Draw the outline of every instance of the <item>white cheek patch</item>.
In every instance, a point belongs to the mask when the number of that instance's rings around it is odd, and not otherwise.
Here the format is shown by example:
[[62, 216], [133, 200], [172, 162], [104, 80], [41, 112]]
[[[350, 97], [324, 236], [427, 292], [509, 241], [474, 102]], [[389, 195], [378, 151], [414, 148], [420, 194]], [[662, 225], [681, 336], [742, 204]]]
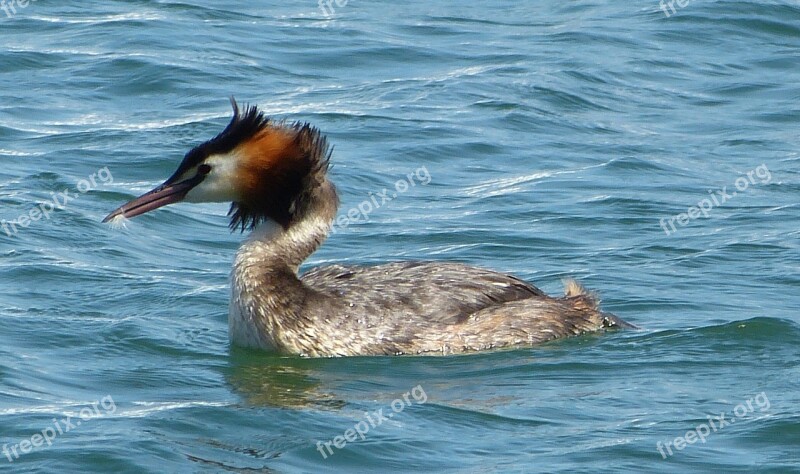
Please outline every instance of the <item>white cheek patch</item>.
[[233, 152], [223, 155], [213, 155], [207, 158], [204, 163], [210, 166], [211, 170], [202, 182], [190, 190], [185, 197], [184, 201], [197, 203], [202, 202], [229, 202], [237, 200], [237, 163], [240, 158], [239, 154]]

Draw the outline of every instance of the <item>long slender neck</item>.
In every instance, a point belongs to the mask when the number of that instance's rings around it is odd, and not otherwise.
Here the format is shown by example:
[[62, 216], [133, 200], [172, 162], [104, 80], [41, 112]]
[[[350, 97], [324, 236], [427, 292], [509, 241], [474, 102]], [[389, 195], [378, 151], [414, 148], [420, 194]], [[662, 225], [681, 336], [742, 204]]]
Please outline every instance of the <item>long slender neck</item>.
[[269, 351], [277, 349], [292, 352], [305, 353], [309, 348], [293, 345], [295, 341], [303, 340], [300, 336], [312, 323], [303, 315], [303, 306], [313, 291], [302, 283], [297, 274], [299, 265], [318, 248], [327, 236], [338, 206], [338, 200], [334, 186], [325, 179], [303, 203], [303, 209], [298, 209], [297, 219], [286, 230], [272, 220], [257, 227], [238, 250], [232, 272], [232, 297], [229, 315], [230, 339], [238, 345], [264, 349]]
[[[303, 205], [303, 209], [299, 209], [295, 220], [285, 229], [271, 220], [258, 226], [241, 246], [237, 255], [237, 264], [248, 264], [258, 266], [260, 271], [271, 269], [278, 271], [289, 270], [296, 275], [299, 267], [326, 239], [337, 211], [338, 201], [335, 188], [331, 182], [326, 179], [310, 193]], [[240, 261], [240, 257], [245, 257], [246, 262]]]

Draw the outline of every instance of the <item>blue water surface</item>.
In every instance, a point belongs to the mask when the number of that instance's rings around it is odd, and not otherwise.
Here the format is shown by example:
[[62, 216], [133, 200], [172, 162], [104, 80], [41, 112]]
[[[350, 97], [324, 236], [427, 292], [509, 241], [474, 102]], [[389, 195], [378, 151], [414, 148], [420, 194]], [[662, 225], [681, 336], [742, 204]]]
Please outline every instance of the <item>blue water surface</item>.
[[[796, 1], [646, 1], [556, 0], [492, 2], [349, 0], [315, 2], [69, 1], [8, 1], [0, 3], [0, 450], [0, 472], [587, 472], [800, 472], [800, 231], [800, 4]], [[603, 297], [603, 307], [642, 328], [547, 343], [538, 347], [451, 357], [371, 357], [324, 359], [284, 357], [230, 348], [227, 331], [228, 274], [241, 235], [227, 232], [226, 204], [176, 205], [136, 218], [120, 229], [99, 222], [109, 211], [169, 177], [186, 151], [220, 131], [229, 120], [231, 95], [279, 119], [309, 121], [320, 128], [334, 145], [331, 174], [342, 196], [341, 216], [406, 177], [430, 175], [334, 234], [306, 264], [367, 264], [412, 258], [459, 261], [516, 274], [557, 295], [565, 278], [576, 278]]]

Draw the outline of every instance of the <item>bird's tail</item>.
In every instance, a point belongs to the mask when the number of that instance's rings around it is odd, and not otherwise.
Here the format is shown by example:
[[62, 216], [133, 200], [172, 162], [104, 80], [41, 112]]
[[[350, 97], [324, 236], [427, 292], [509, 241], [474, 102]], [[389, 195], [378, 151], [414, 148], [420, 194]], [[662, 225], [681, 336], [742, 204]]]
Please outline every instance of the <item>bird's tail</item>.
[[574, 308], [583, 311], [597, 312], [602, 319], [602, 326], [610, 328], [615, 327], [637, 329], [635, 325], [631, 324], [612, 314], [600, 311], [600, 300], [597, 294], [586, 289], [583, 285], [572, 279], [568, 279], [564, 281], [565, 291], [564, 299], [568, 300]]

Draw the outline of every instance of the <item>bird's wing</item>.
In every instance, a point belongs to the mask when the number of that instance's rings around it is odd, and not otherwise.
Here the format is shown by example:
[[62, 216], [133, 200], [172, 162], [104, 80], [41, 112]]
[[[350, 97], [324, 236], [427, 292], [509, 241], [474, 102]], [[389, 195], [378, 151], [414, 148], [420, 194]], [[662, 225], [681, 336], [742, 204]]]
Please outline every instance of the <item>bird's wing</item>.
[[365, 309], [364, 313], [380, 317], [384, 315], [401, 316], [406, 313], [420, 319], [445, 324], [454, 324], [465, 321], [469, 315], [486, 308], [509, 302], [535, 297], [546, 297], [543, 292], [531, 284], [509, 275], [456, 263], [432, 262], [398, 262], [376, 266], [349, 266], [335, 265], [316, 268], [304, 274], [301, 278], [304, 283], [318, 292], [329, 295], [352, 306], [359, 306]]

